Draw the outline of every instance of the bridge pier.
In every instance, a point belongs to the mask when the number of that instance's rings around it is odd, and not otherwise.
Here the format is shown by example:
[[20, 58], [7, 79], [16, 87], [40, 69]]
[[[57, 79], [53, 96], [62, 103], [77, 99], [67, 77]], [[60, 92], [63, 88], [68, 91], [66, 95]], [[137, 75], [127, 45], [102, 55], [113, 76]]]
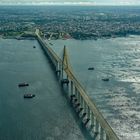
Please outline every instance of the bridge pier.
[[70, 96], [73, 96], [75, 94], [73, 93], [74, 91], [73, 92], [74, 88], [73, 81], [71, 81], [70, 84]]
[[[87, 118], [89, 121], [87, 122], [87, 126], [88, 128], [90, 124], [91, 125], [90, 121], [91, 122], [91, 117], [90, 119], [91, 115], [91, 111], [88, 105], [87, 108]], [[89, 125], [88, 126], [88, 124], [89, 124]]]
[[91, 111], [90, 120], [91, 120], [90, 131], [94, 131], [93, 130], [95, 126], [94, 115]]
[[61, 73], [60, 64], [61, 63], [57, 62], [56, 69], [56, 71], [55, 71], [58, 78], [60, 78]]
[[103, 128], [101, 127], [100, 131], [101, 129], [100, 133], [101, 131], [101, 138], [100, 136], [101, 140], [106, 140], [105, 137], [105, 132]]
[[96, 118], [95, 119], [95, 127], [94, 132], [95, 136], [99, 139], [99, 124]]

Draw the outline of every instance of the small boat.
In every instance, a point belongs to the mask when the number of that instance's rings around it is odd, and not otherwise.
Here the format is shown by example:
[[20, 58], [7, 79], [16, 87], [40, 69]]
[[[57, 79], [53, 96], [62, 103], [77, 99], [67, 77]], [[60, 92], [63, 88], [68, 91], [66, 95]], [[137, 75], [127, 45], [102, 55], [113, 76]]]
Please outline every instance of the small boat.
[[31, 98], [35, 97], [35, 94], [24, 94], [24, 98]]
[[94, 67], [89, 67], [88, 70], [94, 70]]
[[61, 82], [61, 84], [69, 84], [69, 80], [67, 79], [62, 79]]
[[36, 48], [36, 46], [33, 46], [33, 48]]
[[20, 83], [19, 82], [18, 87], [22, 87], [29, 86], [29, 84], [27, 83]]
[[109, 81], [109, 78], [103, 78], [102, 81]]

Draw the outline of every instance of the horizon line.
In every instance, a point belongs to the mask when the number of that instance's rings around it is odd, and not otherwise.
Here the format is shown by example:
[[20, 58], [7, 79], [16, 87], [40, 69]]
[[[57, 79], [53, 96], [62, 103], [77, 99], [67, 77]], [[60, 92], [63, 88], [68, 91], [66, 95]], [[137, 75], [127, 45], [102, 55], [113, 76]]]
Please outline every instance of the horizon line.
[[119, 4], [111, 3], [104, 3], [88, 2], [43, 2], [37, 3], [33, 2], [23, 3], [20, 2], [16, 3], [0, 3], [0, 6], [19, 6], [21, 5], [26, 6], [30, 5], [28, 6], [44, 6], [42, 5], [47, 6], [140, 6], [140, 2], [139, 4], [131, 3], [117, 3]]
[[90, 6], [88, 7], [93, 6], [111, 6], [109, 7], [114, 6], [126, 6], [133, 7], [131, 6], [139, 7], [140, 5], [133, 5], [135, 4], [131, 5], [117, 5], [113, 4], [115, 5], [111, 4], [113, 5], [106, 5], [108, 4], [104, 5], [100, 4], [102, 5], [87, 5], [73, 4], [68, 4], [70, 5], [66, 4], [68, 5], [61, 4], [57, 5], [53, 4], [55, 5], [40, 4], [0, 4], [0, 6]]

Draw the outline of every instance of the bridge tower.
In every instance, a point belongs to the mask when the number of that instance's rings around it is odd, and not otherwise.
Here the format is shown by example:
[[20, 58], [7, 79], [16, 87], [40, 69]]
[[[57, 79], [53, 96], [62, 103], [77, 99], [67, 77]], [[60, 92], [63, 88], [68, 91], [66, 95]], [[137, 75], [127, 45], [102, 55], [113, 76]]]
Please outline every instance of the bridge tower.
[[61, 80], [62, 78], [61, 82], [63, 83], [67, 83], [68, 84], [69, 83], [67, 73], [66, 75], [66, 71], [70, 69], [70, 66], [69, 59], [66, 46], [64, 45], [63, 54], [62, 58], [63, 56], [62, 61], [62, 75]]

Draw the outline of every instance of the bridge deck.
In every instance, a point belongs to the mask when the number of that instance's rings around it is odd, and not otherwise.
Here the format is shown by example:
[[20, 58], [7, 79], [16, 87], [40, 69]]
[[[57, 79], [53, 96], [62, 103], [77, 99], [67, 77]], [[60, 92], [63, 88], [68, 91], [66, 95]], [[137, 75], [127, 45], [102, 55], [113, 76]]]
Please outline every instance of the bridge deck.
[[[81, 140], [85, 139], [75, 119], [71, 109], [65, 97], [62, 92], [60, 87], [45, 55], [44, 54], [36, 40], [32, 45], [31, 41], [20, 41], [18, 42], [14, 42], [10, 47], [7, 42], [7, 46], [5, 48], [5, 54], [9, 55], [9, 53], [14, 55], [9, 56], [8, 65], [5, 61], [8, 56], [5, 55], [4, 58], [1, 58], [0, 61], [3, 65], [3, 69], [0, 69], [0, 76], [2, 80], [0, 82], [1, 95], [0, 102], [0, 111], [1, 109], [0, 116], [1, 120], [0, 125], [0, 139], [7, 140], [13, 139], [14, 140], [59, 140]], [[28, 100], [23, 98], [23, 94], [28, 92], [35, 93], [36, 97]], [[26, 81], [31, 85], [28, 87], [19, 89], [17, 86], [18, 82]], [[33, 44], [37, 45], [36, 49], [33, 49]]]

